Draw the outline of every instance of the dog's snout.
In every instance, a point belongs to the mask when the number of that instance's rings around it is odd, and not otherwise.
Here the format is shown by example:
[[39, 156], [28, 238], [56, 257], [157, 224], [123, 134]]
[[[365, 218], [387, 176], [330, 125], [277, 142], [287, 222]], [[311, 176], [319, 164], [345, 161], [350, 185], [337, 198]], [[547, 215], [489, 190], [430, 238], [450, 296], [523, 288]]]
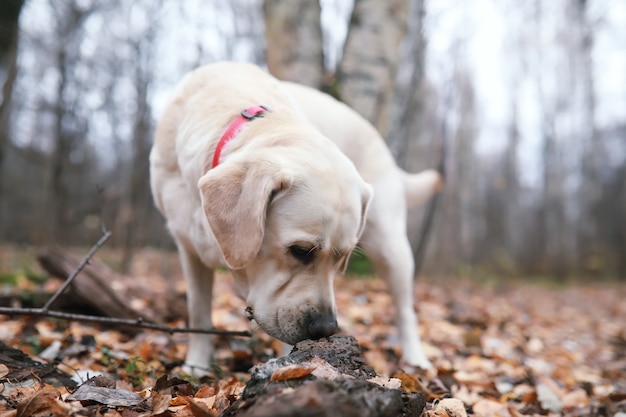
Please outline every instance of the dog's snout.
[[338, 331], [338, 325], [336, 319], [334, 315], [329, 315], [317, 314], [311, 316], [309, 320], [308, 329], [310, 339], [318, 339], [330, 336], [334, 334]]

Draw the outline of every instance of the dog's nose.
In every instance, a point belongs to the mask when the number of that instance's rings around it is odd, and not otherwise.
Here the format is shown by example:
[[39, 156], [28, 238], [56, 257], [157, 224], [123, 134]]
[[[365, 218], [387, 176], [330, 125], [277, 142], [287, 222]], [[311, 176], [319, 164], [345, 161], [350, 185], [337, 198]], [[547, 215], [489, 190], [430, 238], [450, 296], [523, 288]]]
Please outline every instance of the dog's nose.
[[310, 317], [308, 326], [309, 336], [312, 339], [318, 339], [331, 336], [338, 331], [338, 325], [335, 316], [333, 315], [315, 314]]

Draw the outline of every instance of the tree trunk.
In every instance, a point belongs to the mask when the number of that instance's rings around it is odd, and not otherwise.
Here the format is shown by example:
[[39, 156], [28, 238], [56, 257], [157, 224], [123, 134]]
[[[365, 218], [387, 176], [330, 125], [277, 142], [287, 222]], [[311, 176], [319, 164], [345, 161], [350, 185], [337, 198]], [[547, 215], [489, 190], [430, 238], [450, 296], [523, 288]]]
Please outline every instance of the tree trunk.
[[133, 133], [133, 163], [131, 171], [131, 178], [126, 191], [126, 197], [121, 204], [128, 204], [128, 223], [124, 230], [122, 269], [125, 273], [129, 270], [135, 248], [142, 239], [141, 232], [146, 230], [149, 222], [148, 210], [152, 205], [152, 200], [150, 192], [149, 177], [150, 130], [151, 110], [149, 103], [149, 90], [152, 78], [154, 39], [155, 35], [154, 28], [150, 28], [141, 40], [134, 45], [137, 58], [135, 70], [136, 101], [136, 110]]
[[400, 44], [407, 32], [409, 7], [408, 0], [356, 0], [350, 22], [343, 58], [339, 68], [338, 78], [341, 99], [374, 124], [383, 136], [387, 136], [394, 88], [400, 56]]
[[65, 237], [64, 229], [67, 194], [65, 185], [63, 181], [63, 173], [68, 168], [69, 162], [68, 158], [71, 147], [71, 139], [64, 127], [64, 120], [67, 110], [64, 104], [66, 97], [68, 81], [68, 73], [66, 52], [64, 46], [60, 46], [61, 50], [58, 52], [56, 61], [59, 78], [56, 101], [54, 108], [55, 123], [54, 136], [55, 145], [51, 157], [50, 164], [50, 187], [48, 193], [48, 202], [51, 212], [49, 226], [49, 231], [46, 237], [47, 242], [57, 241], [61, 242]]
[[582, 113], [580, 117], [580, 130], [582, 146], [581, 158], [582, 176], [578, 199], [581, 204], [579, 216], [583, 221], [578, 220], [578, 249], [577, 258], [579, 262], [578, 268], [587, 272], [598, 272], [594, 260], [599, 260], [604, 255], [598, 238], [601, 227], [601, 220], [598, 212], [602, 179], [600, 175], [600, 163], [602, 159], [602, 142], [598, 140], [598, 135], [595, 122], [596, 107], [593, 62], [593, 30], [587, 16], [588, 0], [578, 0], [571, 3], [572, 29], [575, 43], [573, 47], [574, 61], [578, 63], [575, 76], [579, 77], [581, 92], [579, 100]]
[[[17, 78], [17, 61], [19, 26], [19, 17], [23, 4], [23, 0], [9, 0], [3, 2], [0, 8], [0, 39], [0, 73], [6, 77], [2, 81], [2, 95], [0, 103], [0, 219], [7, 219], [5, 211], [7, 211], [5, 193], [4, 174], [4, 160], [9, 144], [11, 101], [16, 78]], [[0, 236], [5, 236], [4, 230], [4, 224], [0, 220]]]
[[409, 149], [409, 144], [413, 138], [412, 129], [415, 125], [414, 120], [420, 119], [423, 107], [423, 92], [421, 87], [424, 76], [424, 60], [426, 45], [426, 41], [423, 30], [423, 24], [425, 13], [425, 7], [424, 0], [412, 0], [410, 7], [410, 19], [407, 36], [405, 42], [405, 52], [402, 64], [405, 68], [403, 72], [409, 73], [405, 80], [399, 79], [395, 89], [396, 105], [393, 109], [392, 120], [387, 139], [387, 143], [399, 167], [407, 168], [407, 153]]
[[297, 82], [319, 89], [323, 86], [324, 65], [323, 58], [323, 47], [319, 1], [294, 2], [289, 0], [265, 0], [263, 6], [265, 19], [266, 61], [270, 72], [279, 79]]

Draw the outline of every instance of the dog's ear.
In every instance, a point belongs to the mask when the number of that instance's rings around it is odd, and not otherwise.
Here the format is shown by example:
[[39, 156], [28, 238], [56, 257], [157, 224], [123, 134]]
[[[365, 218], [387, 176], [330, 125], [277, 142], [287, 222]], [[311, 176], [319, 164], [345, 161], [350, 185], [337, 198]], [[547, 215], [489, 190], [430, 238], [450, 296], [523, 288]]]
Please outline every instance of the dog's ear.
[[198, 183], [205, 215], [228, 267], [232, 269], [242, 268], [254, 258], [260, 249], [264, 236], [266, 212], [268, 205], [277, 194], [286, 191], [291, 187], [293, 180], [289, 174], [275, 165], [265, 161], [251, 162], [246, 161], [240, 162], [231, 161], [212, 169], [201, 178]]
[[362, 189], [361, 194], [361, 218], [357, 234], [357, 238], [360, 238], [364, 230], [366, 223], [366, 219], [369, 206], [371, 201], [373, 197], [373, 188], [369, 184], [365, 183]]

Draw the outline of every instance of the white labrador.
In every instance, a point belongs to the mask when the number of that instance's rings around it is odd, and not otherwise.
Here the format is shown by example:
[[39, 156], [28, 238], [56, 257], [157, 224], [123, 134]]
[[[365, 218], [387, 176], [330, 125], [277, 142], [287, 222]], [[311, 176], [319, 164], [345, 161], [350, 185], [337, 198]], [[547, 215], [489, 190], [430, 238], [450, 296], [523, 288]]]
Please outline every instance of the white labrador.
[[[413, 260], [406, 234], [406, 209], [425, 201], [442, 183], [435, 170], [412, 175], [398, 169], [383, 141], [373, 127], [348, 107], [328, 96], [309, 88], [278, 81], [257, 67], [247, 64], [219, 63], [202, 67], [189, 74], [179, 85], [158, 126], [151, 155], [151, 185], [156, 205], [164, 216], [177, 245], [187, 286], [189, 325], [195, 328], [212, 328], [211, 305], [214, 268], [224, 265], [232, 272], [238, 292], [248, 305], [247, 313], [269, 334], [289, 344], [305, 339], [327, 337], [337, 331], [333, 283], [335, 276], [344, 270], [351, 252], [359, 240], [380, 275], [387, 278], [395, 305], [404, 358], [409, 364], [426, 368], [431, 365], [422, 350], [413, 303]], [[191, 333], [186, 362], [187, 368], [199, 374], [208, 368], [213, 350], [211, 336]]]

